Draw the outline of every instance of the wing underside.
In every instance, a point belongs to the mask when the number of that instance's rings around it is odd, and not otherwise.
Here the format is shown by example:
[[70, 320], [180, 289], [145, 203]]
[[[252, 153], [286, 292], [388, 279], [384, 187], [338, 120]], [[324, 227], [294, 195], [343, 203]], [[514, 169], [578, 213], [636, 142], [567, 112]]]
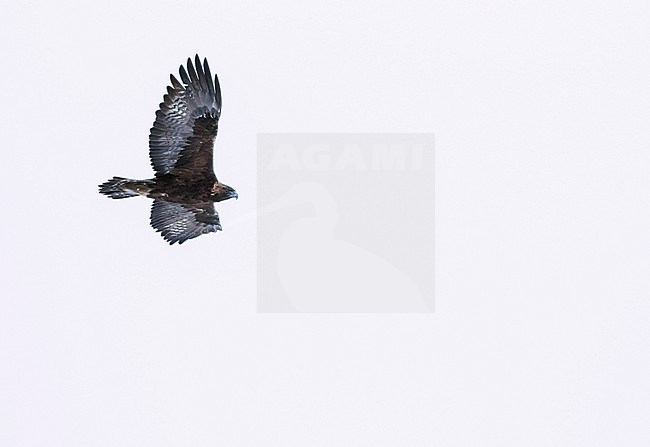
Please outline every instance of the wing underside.
[[150, 133], [149, 143], [151, 163], [158, 177], [172, 172], [180, 161], [186, 171], [195, 167], [212, 170], [212, 149], [216, 135], [221, 111], [221, 93], [217, 75], [213, 79], [206, 59], [201, 63], [197, 54], [194, 63], [188, 58], [187, 70], [181, 65], [179, 71], [182, 83], [171, 74], [171, 83], [156, 114], [156, 118]]
[[151, 211], [151, 226], [157, 231], [171, 244], [178, 242], [180, 244], [190, 239], [200, 236], [200, 235], [218, 231], [222, 229], [219, 221], [219, 217], [212, 202], [204, 202], [188, 204], [165, 201], [157, 198], [153, 203]]

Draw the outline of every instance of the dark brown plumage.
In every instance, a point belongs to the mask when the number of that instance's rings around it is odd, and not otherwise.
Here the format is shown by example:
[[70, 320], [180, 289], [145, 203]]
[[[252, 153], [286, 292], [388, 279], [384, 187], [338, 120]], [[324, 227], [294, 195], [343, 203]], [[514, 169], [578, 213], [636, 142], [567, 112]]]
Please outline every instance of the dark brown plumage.
[[191, 59], [187, 59], [187, 70], [181, 65], [179, 71], [182, 84], [173, 75], [156, 116], [149, 138], [149, 154], [156, 177], [146, 180], [137, 180], [115, 177], [100, 185], [100, 193], [115, 199], [125, 198], [140, 195], [154, 199], [151, 211], [151, 225], [171, 244], [184, 242], [200, 235], [221, 230], [219, 219], [213, 203], [239, 197], [233, 188], [219, 182], [213, 171], [213, 148], [218, 128], [218, 122], [221, 111], [221, 92], [217, 75], [213, 80], [206, 58], [202, 66], [197, 54], [194, 65]]

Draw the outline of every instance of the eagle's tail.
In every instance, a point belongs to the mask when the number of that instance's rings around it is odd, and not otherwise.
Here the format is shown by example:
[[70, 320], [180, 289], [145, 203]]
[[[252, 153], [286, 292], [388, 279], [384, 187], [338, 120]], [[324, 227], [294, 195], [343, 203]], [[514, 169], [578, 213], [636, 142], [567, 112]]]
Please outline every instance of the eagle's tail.
[[114, 199], [118, 199], [132, 197], [139, 195], [145, 195], [150, 191], [153, 182], [150, 180], [135, 180], [118, 177], [113, 177], [99, 186], [99, 192], [108, 196]]

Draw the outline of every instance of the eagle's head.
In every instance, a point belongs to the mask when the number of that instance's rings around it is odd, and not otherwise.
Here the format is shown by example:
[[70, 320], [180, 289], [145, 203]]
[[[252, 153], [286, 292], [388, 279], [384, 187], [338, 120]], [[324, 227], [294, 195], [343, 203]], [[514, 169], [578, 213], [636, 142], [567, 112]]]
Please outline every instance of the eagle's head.
[[226, 200], [233, 198], [238, 199], [238, 195], [234, 188], [224, 184], [217, 181], [214, 184], [212, 188], [210, 197], [214, 202], [218, 202]]

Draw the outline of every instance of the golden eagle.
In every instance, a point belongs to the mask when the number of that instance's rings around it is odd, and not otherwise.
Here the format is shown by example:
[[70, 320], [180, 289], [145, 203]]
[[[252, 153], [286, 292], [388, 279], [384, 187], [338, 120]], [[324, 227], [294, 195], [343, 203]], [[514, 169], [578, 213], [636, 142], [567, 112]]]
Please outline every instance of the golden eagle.
[[171, 244], [183, 242], [201, 235], [222, 230], [214, 203], [233, 198], [238, 198], [236, 191], [231, 187], [219, 182], [213, 171], [213, 147], [217, 132], [222, 102], [220, 86], [216, 74], [213, 80], [206, 58], [202, 64], [197, 54], [194, 65], [188, 57], [187, 70], [181, 65], [179, 71], [182, 84], [171, 74], [171, 83], [158, 110], [149, 138], [149, 154], [156, 177], [146, 180], [137, 180], [115, 177], [98, 186], [100, 192], [114, 199], [119, 199], [141, 195], [154, 199], [151, 211], [151, 226]]

